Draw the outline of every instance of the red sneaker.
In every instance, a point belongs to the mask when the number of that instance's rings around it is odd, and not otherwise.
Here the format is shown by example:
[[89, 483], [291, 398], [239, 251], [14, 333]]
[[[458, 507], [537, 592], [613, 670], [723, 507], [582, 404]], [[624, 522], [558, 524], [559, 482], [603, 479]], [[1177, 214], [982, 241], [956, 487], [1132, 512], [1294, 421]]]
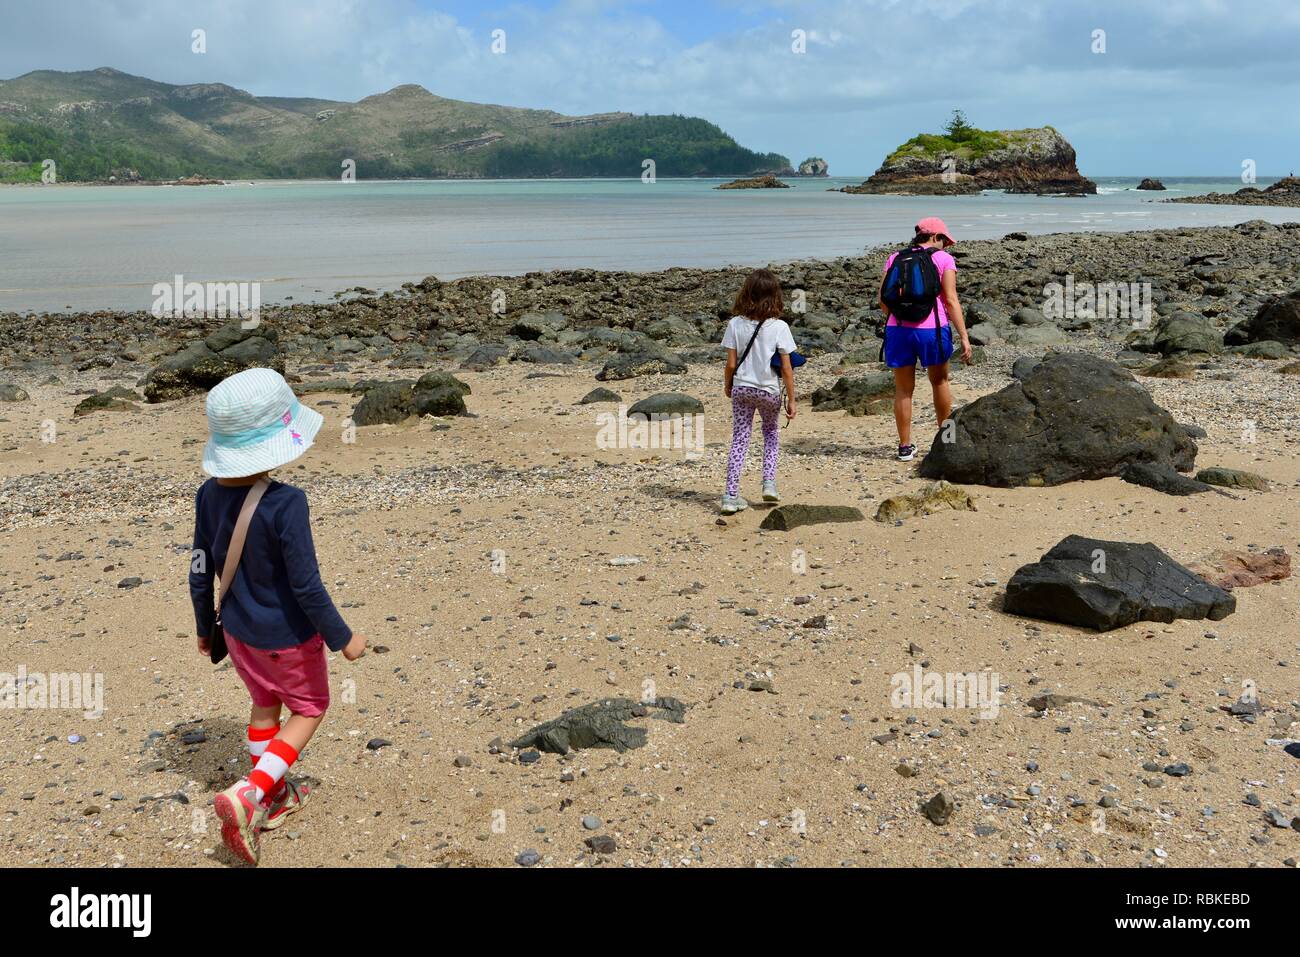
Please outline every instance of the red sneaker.
[[279, 794], [267, 804], [265, 819], [261, 826], [264, 831], [272, 830], [282, 825], [288, 816], [300, 810], [311, 793], [310, 787], [304, 784], [299, 784], [286, 778]]
[[256, 788], [246, 779], [242, 779], [214, 798], [214, 810], [221, 823], [221, 832], [224, 845], [237, 857], [247, 863], [256, 866], [260, 855], [260, 842], [259, 833], [266, 815], [266, 809], [256, 799]]

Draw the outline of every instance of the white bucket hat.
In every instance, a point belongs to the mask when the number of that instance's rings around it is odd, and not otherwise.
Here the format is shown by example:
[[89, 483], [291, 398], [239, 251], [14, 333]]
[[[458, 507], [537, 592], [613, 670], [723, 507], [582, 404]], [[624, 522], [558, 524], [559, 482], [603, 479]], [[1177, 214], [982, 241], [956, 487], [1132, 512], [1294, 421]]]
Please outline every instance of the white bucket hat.
[[202, 465], [204, 471], [216, 478], [234, 478], [250, 476], [287, 464], [297, 458], [310, 447], [323, 422], [323, 417], [315, 411], [302, 405], [282, 376], [269, 368], [252, 368], [228, 377], [208, 392], [206, 406], [210, 437], [204, 451]]

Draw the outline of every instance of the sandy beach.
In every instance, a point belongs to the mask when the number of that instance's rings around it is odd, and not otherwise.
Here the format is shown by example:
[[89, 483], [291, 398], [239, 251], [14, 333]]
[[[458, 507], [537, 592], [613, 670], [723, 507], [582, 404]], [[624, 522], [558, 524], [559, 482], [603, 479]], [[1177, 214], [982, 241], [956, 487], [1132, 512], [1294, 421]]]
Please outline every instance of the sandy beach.
[[[511, 865], [529, 849], [547, 866], [1278, 866], [1297, 857], [1299, 833], [1269, 826], [1266, 810], [1297, 813], [1296, 761], [1278, 742], [1300, 737], [1296, 579], [1237, 589], [1238, 610], [1222, 622], [1141, 623], [1103, 634], [1004, 614], [999, 605], [1008, 577], [1070, 533], [1157, 545], [1184, 565], [1220, 548], [1300, 548], [1300, 453], [1292, 433], [1300, 386], [1277, 362], [1220, 354], [1187, 379], [1140, 379], [1175, 419], [1205, 428], [1196, 463], [1246, 469], [1272, 480], [1271, 490], [1172, 497], [1113, 478], [1045, 488], [968, 488], [978, 507], [885, 524], [870, 519], [884, 498], [925, 487], [912, 465], [893, 461], [893, 418], [812, 411], [805, 397], [846, 371], [832, 352], [799, 370], [800, 415], [782, 433], [780, 483], [785, 502], [859, 506], [866, 521], [762, 532], [763, 505], [724, 520], [716, 512], [731, 427], [718, 364], [692, 363], [687, 373], [609, 382], [627, 404], [656, 392], [685, 392], [704, 401], [704, 449], [690, 457], [678, 449], [597, 448], [599, 405], [575, 405], [596, 384], [593, 367], [517, 363], [455, 374], [472, 387], [468, 416], [347, 429], [355, 395], [313, 391], [303, 399], [327, 419], [313, 450], [274, 477], [307, 490], [324, 579], [349, 624], [369, 637], [373, 650], [356, 664], [331, 656], [332, 708], [295, 772], [318, 782], [306, 811], [263, 842], [263, 865]], [[186, 579], [204, 423], [202, 396], [74, 418], [71, 410], [88, 392], [130, 383], [149, 366], [142, 360], [23, 383], [31, 399], [0, 409], [0, 582], [2, 670], [102, 675], [104, 711], [1, 708], [0, 808], [6, 857], [17, 865], [228, 866], [209, 801], [242, 772], [247, 694], [228, 663], [214, 669], [196, 653]], [[526, 763], [504, 743], [569, 708], [615, 696], [640, 700], [648, 691], [687, 703], [684, 724], [641, 718], [649, 743], [624, 753], [594, 748]], [[919, 666], [934, 672], [996, 672], [1002, 691], [996, 718], [957, 708], [899, 708], [891, 704], [891, 677]], [[984, 365], [953, 369], [958, 406], [1002, 387], [1022, 346], [989, 345]], [[298, 378], [398, 378], [386, 363], [343, 358]], [[1250, 723], [1225, 712], [1250, 681], [1269, 709]], [[947, 825], [935, 825], [917, 807], [941, 790], [957, 804]], [[934, 414], [921, 390], [916, 431], [923, 450], [935, 435]], [[1050, 691], [1091, 700], [1038, 712], [1026, 701]], [[1068, 348], [1114, 356], [1116, 343], [1079, 333]], [[757, 433], [741, 491], [757, 500]], [[615, 839], [611, 855], [583, 845], [594, 834]], [[291, 377], [309, 363], [290, 357]]]

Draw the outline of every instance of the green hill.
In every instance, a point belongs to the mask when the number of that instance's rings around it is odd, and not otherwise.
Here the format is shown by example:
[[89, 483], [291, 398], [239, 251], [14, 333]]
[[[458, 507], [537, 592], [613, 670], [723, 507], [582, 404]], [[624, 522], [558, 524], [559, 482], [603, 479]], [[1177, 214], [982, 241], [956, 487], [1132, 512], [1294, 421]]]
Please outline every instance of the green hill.
[[171, 85], [104, 68], [81, 72], [38, 71], [0, 82], [0, 179], [39, 181], [41, 161], [54, 159], [60, 180], [101, 180], [134, 172], [144, 179], [172, 179], [194, 173], [223, 178], [337, 178], [345, 159], [355, 160], [357, 178], [431, 177], [435, 178], [641, 176], [643, 159], [654, 159], [658, 176], [729, 176], [789, 170], [787, 157], [744, 149], [718, 127], [699, 118], [612, 113], [577, 117], [546, 111], [465, 102], [439, 97], [416, 85], [407, 85], [351, 103], [310, 98], [258, 97], [221, 83]]

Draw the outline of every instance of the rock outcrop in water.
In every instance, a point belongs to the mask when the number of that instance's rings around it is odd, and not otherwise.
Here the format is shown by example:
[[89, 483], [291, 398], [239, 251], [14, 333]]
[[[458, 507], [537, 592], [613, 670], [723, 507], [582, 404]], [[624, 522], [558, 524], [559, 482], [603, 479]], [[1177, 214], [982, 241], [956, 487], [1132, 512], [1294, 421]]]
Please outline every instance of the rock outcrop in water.
[[1300, 177], [1288, 176], [1262, 189], [1254, 186], [1247, 186], [1232, 193], [1213, 193], [1197, 196], [1172, 198], [1164, 201], [1172, 203], [1190, 203], [1232, 205], [1257, 205], [1293, 207], [1300, 206]]
[[1014, 193], [1078, 195], [1096, 194], [1096, 184], [1079, 173], [1074, 149], [1058, 131], [1050, 127], [1001, 131], [968, 130], [955, 139], [951, 136], [920, 135], [899, 147], [868, 180], [859, 186], [842, 189], [849, 193], [923, 195], [955, 195], [976, 193], [985, 189], [999, 189]]
[[713, 188], [720, 190], [745, 189], [766, 189], [777, 188], [786, 189], [791, 188], [788, 184], [781, 181], [773, 174], [768, 174], [758, 177], [737, 179]]

